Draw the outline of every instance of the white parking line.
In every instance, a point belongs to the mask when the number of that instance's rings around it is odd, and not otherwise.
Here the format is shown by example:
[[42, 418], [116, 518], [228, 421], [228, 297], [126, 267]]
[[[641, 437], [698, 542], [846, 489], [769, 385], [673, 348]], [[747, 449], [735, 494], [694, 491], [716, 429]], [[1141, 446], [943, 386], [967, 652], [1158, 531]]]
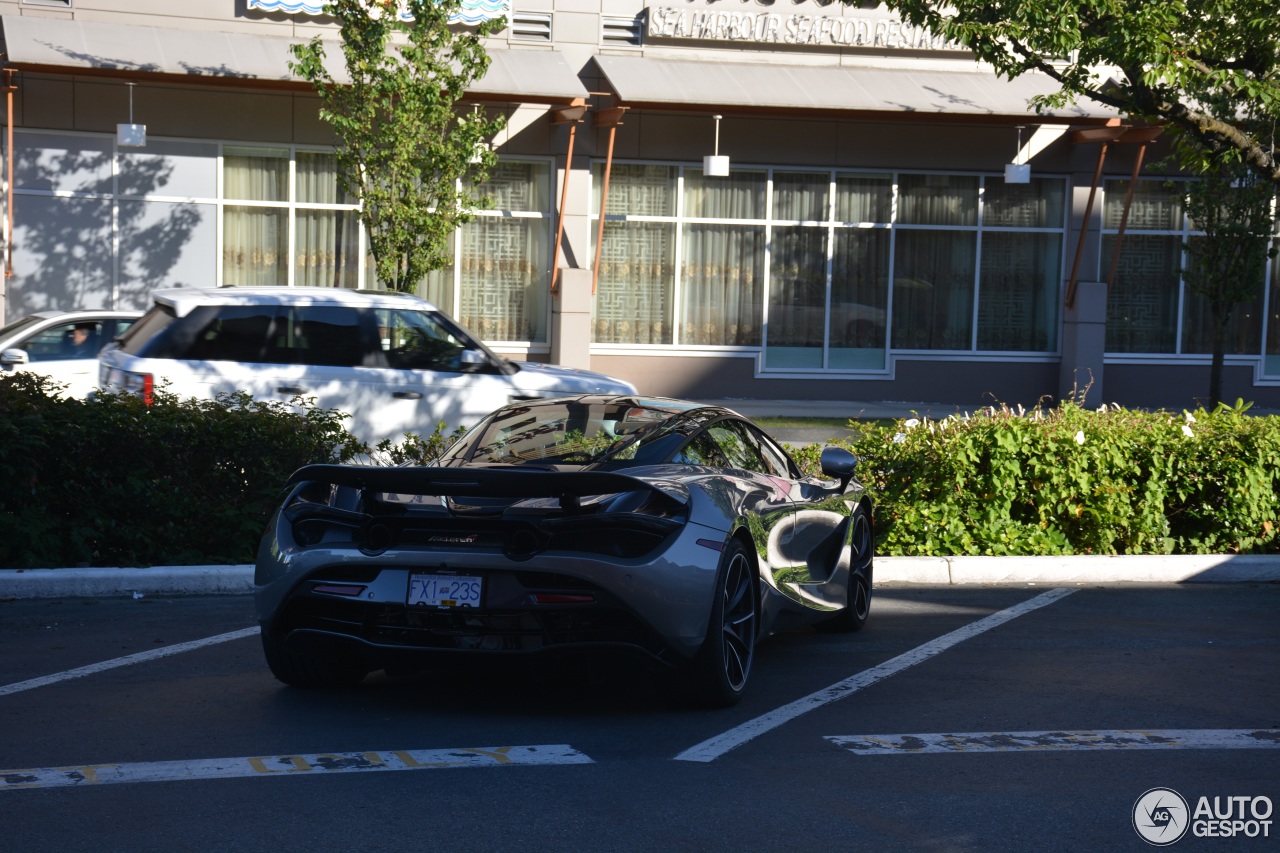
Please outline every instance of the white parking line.
[[858, 755], [886, 755], [1036, 751], [1124, 750], [1145, 749], [1239, 749], [1280, 748], [1280, 730], [1274, 729], [1244, 730], [1121, 730], [990, 733], [902, 734], [827, 736], [827, 740]]
[[248, 628], [126, 656], [42, 677], [0, 686], [0, 697], [64, 681], [87, 676], [115, 668], [141, 663], [200, 648], [258, 634], [260, 630], [257, 626]]
[[594, 763], [590, 758], [567, 745], [556, 745], [491, 747], [423, 750], [334, 753], [118, 764], [104, 764], [20, 770], [0, 770], [0, 790], [149, 782], [165, 782], [263, 776], [282, 777], [303, 774], [329, 775], [333, 773], [476, 767], [584, 764]]
[[1060, 588], [1049, 591], [948, 633], [886, 662], [786, 705], [694, 746], [675, 756], [676, 761], [710, 762], [741, 745], [812, 710], [847, 696], [936, 655], [965, 640], [999, 626], [1019, 616], [1050, 604], [1072, 593], [1074, 589]]

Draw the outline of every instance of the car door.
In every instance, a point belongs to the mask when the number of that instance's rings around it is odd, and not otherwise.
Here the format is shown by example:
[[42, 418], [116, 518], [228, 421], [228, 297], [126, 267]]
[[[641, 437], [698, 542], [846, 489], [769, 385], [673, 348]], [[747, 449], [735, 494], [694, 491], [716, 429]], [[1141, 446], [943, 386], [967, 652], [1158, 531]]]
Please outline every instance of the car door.
[[780, 591], [808, 607], [823, 609], [843, 607], [845, 590], [827, 582], [845, 576], [837, 569], [848, 564], [848, 518], [851, 511], [839, 483], [808, 479], [797, 479], [799, 473], [785, 452], [768, 436], [752, 424], [738, 420], [736, 425], [744, 441], [761, 461], [763, 476], [780, 491], [786, 491], [793, 511], [787, 520], [786, 529], [775, 536], [770, 551], [774, 583]]

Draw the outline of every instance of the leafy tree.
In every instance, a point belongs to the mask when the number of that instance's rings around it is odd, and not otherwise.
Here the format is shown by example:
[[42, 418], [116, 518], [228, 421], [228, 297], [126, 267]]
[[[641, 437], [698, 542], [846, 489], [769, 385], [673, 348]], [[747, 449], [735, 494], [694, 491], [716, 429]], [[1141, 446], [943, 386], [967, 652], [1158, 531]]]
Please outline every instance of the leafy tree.
[[[1166, 122], [1173, 130], [1176, 150], [1184, 166], [1198, 174], [1214, 167], [1215, 158], [1229, 152], [1275, 188], [1280, 188], [1280, 165], [1273, 146], [1280, 109], [1280, 11], [1272, 0], [962, 0], [884, 0], [906, 20], [963, 44], [1010, 79], [1032, 70], [1041, 71], [1059, 83], [1059, 91], [1039, 98], [1037, 107], [1061, 107], [1085, 96], [1143, 120]], [[1050, 57], [1067, 57], [1066, 63], [1050, 62]]]
[[320, 114], [338, 136], [337, 157], [341, 187], [361, 200], [361, 219], [368, 233], [379, 281], [391, 290], [412, 291], [427, 272], [447, 265], [452, 257], [448, 236], [488, 202], [476, 192], [498, 160], [486, 141], [504, 125], [504, 118], [489, 118], [481, 111], [459, 113], [458, 104], [469, 86], [487, 71], [490, 61], [481, 39], [505, 27], [505, 18], [487, 22], [467, 32], [450, 28], [449, 20], [460, 8], [460, 0], [330, 0], [327, 11], [340, 25], [347, 80], [337, 80], [325, 66], [325, 47], [319, 36], [293, 47], [292, 72], [314, 85], [322, 103]]
[[1184, 280], [1192, 291], [1204, 298], [1209, 308], [1212, 326], [1212, 362], [1209, 392], [1209, 409], [1215, 408], [1221, 400], [1222, 372], [1227, 332], [1232, 310], [1237, 304], [1251, 299], [1264, 279], [1267, 259], [1276, 253], [1271, 244], [1273, 187], [1237, 161], [1232, 161], [1204, 173], [1200, 179], [1186, 182], [1183, 194], [1184, 209], [1196, 228], [1205, 233], [1185, 246], [1187, 262], [1182, 271]]

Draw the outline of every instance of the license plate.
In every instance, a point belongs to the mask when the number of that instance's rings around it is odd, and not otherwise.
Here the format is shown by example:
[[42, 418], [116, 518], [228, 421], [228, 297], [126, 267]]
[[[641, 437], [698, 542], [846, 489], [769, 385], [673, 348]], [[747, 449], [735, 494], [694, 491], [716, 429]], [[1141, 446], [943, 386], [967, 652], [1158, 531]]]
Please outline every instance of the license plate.
[[423, 606], [449, 608], [468, 608], [480, 606], [483, 586], [483, 578], [479, 576], [471, 576], [432, 574], [415, 574], [410, 576], [407, 602], [409, 606]]

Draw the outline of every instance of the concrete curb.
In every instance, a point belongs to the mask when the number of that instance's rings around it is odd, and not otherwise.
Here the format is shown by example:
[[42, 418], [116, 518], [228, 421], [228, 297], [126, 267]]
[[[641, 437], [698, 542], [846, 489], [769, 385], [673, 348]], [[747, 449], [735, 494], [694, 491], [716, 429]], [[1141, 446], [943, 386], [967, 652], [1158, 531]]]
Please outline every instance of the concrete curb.
[[[879, 557], [875, 564], [876, 584], [962, 585], [975, 584], [1031, 584], [1054, 585], [1136, 583], [1280, 583], [1280, 555], [1229, 555], [1149, 556], [1008, 557]], [[122, 568], [0, 570], [0, 600], [37, 598], [246, 594], [253, 593], [253, 565]]]
[[146, 568], [109, 568], [0, 570], [0, 599], [21, 598], [88, 597], [247, 594], [252, 592], [254, 567], [250, 565], [234, 566], [161, 566]]
[[947, 584], [1030, 584], [1190, 583], [1280, 582], [1280, 555], [1134, 555], [1124, 556], [1089, 555], [1085, 556], [1005, 557], [966, 556], [941, 558], [927, 557], [878, 557], [875, 564], [876, 583]]

